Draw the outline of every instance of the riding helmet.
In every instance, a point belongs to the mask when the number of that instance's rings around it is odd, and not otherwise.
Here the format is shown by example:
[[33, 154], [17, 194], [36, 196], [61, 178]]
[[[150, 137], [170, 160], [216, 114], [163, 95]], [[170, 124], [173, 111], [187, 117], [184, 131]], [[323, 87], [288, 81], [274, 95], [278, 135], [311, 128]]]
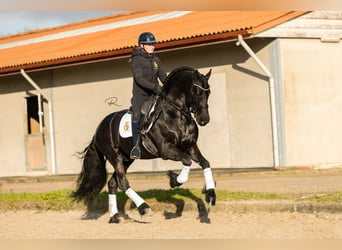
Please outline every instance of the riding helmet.
[[139, 35], [138, 43], [141, 44], [154, 44], [159, 42], [157, 40], [156, 42], [155, 36], [150, 32], [144, 32]]

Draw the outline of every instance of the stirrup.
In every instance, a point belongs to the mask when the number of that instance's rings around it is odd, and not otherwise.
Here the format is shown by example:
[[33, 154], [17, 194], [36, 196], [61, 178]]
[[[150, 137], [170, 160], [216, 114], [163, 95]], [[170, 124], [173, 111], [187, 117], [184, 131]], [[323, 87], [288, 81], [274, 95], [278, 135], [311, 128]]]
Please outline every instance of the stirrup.
[[133, 159], [140, 159], [140, 148], [138, 146], [134, 146], [132, 150], [131, 149], [130, 158]]

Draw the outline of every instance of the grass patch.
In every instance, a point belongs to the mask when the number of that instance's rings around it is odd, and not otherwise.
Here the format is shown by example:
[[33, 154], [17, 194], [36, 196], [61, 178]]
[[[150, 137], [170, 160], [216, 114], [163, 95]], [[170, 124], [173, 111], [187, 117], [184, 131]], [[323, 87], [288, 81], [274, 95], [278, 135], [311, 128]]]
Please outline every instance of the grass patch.
[[333, 192], [335, 193], [318, 194], [302, 198], [301, 200], [306, 201], [324, 202], [335, 202], [339, 203], [342, 202], [342, 192]]
[[[25, 209], [46, 210], [63, 211], [75, 209], [85, 209], [85, 206], [81, 203], [76, 203], [70, 196], [73, 190], [67, 189], [57, 191], [41, 193], [0, 193], [0, 210], [18, 210]], [[322, 195], [315, 195], [299, 199], [288, 195], [272, 193], [250, 192], [233, 192], [225, 190], [216, 190], [217, 202], [228, 201], [266, 200], [284, 200], [303, 201], [326, 202], [342, 202], [342, 192], [331, 193]], [[188, 189], [176, 188], [178, 189], [167, 190], [155, 189], [138, 192], [146, 201], [149, 204], [164, 202], [164, 203], [191, 202], [203, 201], [204, 195], [201, 189]], [[108, 193], [104, 191], [99, 194], [96, 201], [102, 209], [106, 209], [108, 205]], [[124, 205], [128, 202], [128, 197], [123, 192], [119, 192], [117, 196], [118, 204]]]
[[237, 192], [232, 192], [224, 190], [218, 190], [216, 194], [217, 195], [217, 199], [221, 201], [233, 201], [254, 200], [292, 200], [293, 198], [292, 196], [283, 194], [272, 193], [252, 192], [241, 192], [235, 191]]
[[73, 209], [77, 207], [77, 204], [70, 198], [71, 190], [60, 190], [56, 191], [43, 193], [20, 193], [16, 194], [12, 193], [0, 193], [0, 209], [28, 209], [49, 210], [55, 210], [60, 211]]

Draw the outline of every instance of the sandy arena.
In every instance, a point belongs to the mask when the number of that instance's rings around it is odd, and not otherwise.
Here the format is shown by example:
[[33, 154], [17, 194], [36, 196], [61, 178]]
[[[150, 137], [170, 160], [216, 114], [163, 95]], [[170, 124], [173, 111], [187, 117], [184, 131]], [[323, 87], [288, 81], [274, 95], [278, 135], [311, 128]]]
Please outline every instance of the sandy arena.
[[[129, 219], [121, 218], [120, 224], [108, 224], [108, 212], [95, 219], [83, 219], [85, 212], [79, 210], [64, 212], [48, 211], [42, 212], [26, 210], [16, 211], [0, 211], [0, 239], [7, 239], [342, 239], [342, 212], [327, 213], [323, 212], [315, 212], [309, 213], [268, 211], [250, 212], [240, 212], [211, 208], [208, 216], [211, 223], [201, 223], [198, 218], [199, 214], [195, 204], [195, 210], [188, 209], [183, 211], [181, 216], [173, 219], [166, 219], [165, 214], [175, 212], [176, 208], [168, 206], [153, 212], [141, 219], [136, 209], [126, 210]], [[287, 193], [293, 193], [299, 196], [333, 192], [342, 190], [342, 169], [335, 170], [287, 172], [260, 172], [237, 174], [232, 173], [216, 175], [217, 184], [218, 188], [236, 191], [249, 191]], [[74, 181], [39, 182], [29, 181], [11, 181], [2, 181], [2, 192], [40, 192], [73, 187]], [[131, 184], [138, 191], [154, 188], [169, 188], [166, 176], [154, 177], [149, 178], [131, 177]], [[200, 187], [203, 183], [202, 177], [194, 175], [183, 188]]]
[[107, 213], [96, 220], [82, 220], [83, 211], [56, 212], [40, 212], [32, 211], [0, 212], [0, 239], [7, 239], [342, 239], [342, 214], [327, 214], [277, 213], [233, 213], [211, 212], [209, 216], [212, 224], [199, 223], [196, 212], [184, 211], [180, 218], [166, 220], [161, 212], [155, 212], [147, 218], [142, 218], [133, 210], [128, 213], [132, 220], [122, 220], [120, 224], [109, 224]]

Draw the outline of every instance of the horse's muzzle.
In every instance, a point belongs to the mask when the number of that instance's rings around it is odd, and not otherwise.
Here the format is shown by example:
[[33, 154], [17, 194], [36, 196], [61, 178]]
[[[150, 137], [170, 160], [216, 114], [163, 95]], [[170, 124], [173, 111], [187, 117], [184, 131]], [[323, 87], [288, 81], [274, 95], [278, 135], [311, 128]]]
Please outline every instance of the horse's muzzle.
[[210, 119], [209, 115], [207, 114], [205, 115], [200, 115], [196, 116], [195, 114], [195, 118], [198, 125], [203, 126], [207, 125], [209, 123]]
[[205, 121], [201, 121], [198, 123], [200, 126], [204, 126], [208, 124], [209, 123]]

